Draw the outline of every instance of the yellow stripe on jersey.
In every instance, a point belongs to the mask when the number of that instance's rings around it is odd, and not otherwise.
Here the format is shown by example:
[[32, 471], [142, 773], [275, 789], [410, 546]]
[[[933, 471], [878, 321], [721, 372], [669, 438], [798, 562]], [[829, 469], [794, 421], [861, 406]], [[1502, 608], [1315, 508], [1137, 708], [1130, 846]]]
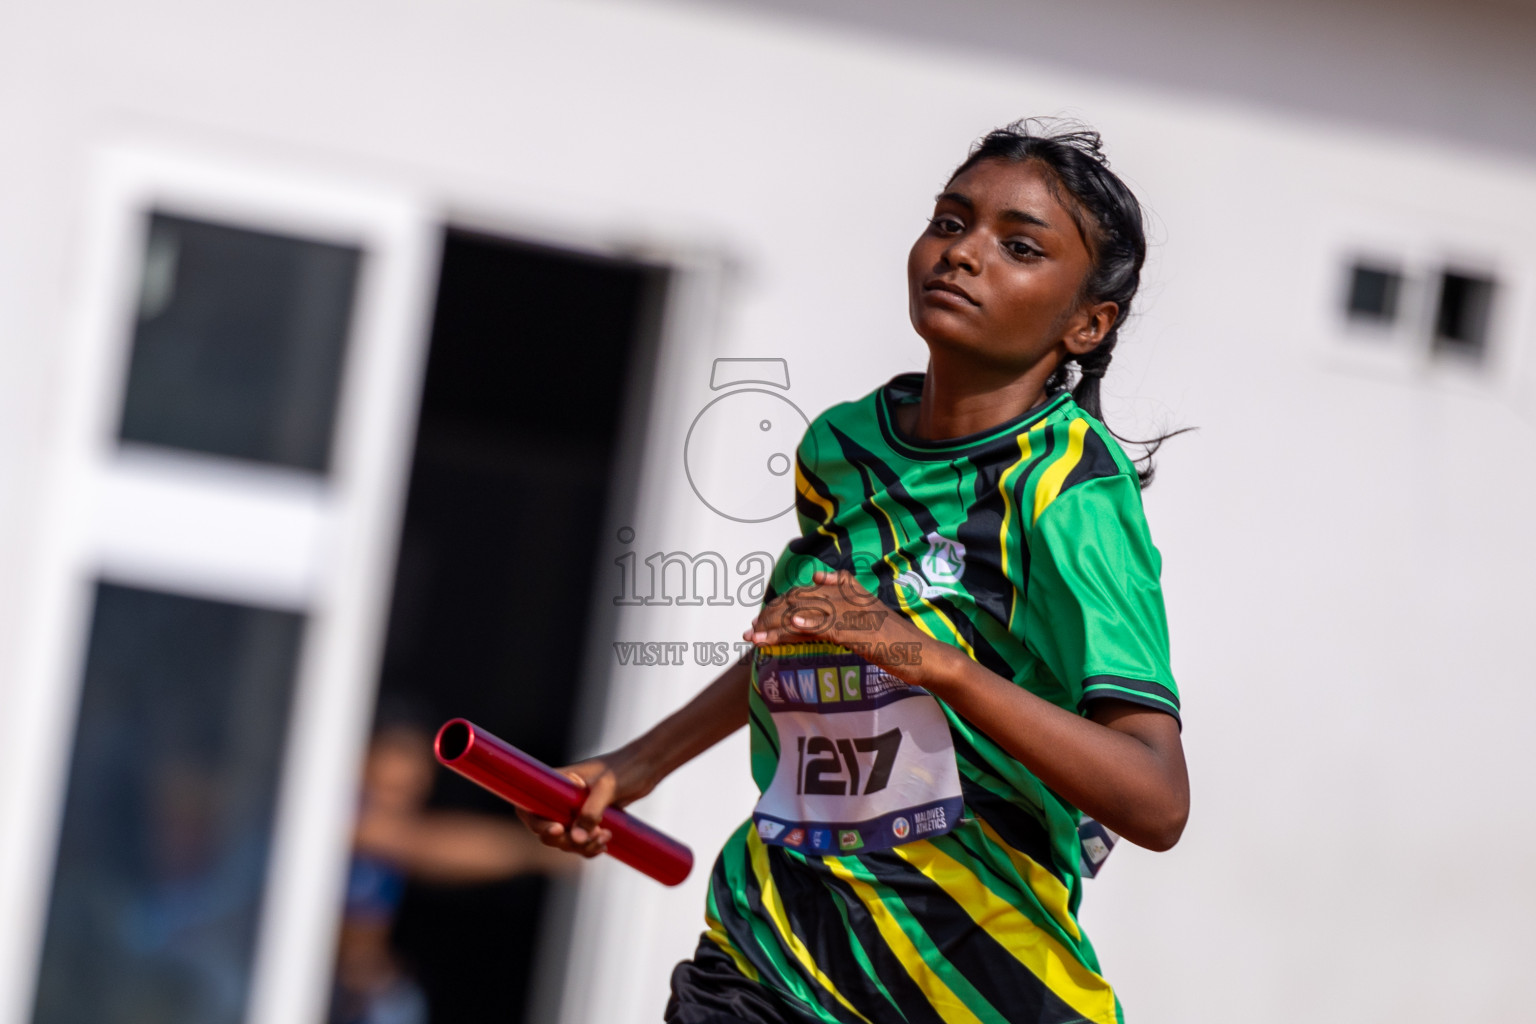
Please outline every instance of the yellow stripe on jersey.
[[[948, 628], [954, 639], [954, 644], [962, 648], [972, 660], [977, 660], [974, 649], [961, 634], [953, 622], [937, 608], [919, 595], [919, 602], [930, 612], [938, 616]], [[919, 614], [913, 614], [915, 608], [908, 602], [900, 585], [894, 585], [893, 590], [899, 604], [909, 620], [925, 633], [935, 640], [939, 639]], [[872, 506], [881, 512], [889, 525], [892, 537], [899, 546], [900, 536], [893, 517], [888, 513], [872, 497], [868, 500]], [[892, 560], [891, 553], [881, 555], [891, 571], [893, 580], [903, 574]], [[903, 557], [908, 569], [911, 569], [911, 561]]]
[[946, 1024], [984, 1024], [928, 964], [879, 895], [869, 884], [853, 875], [838, 859], [828, 857], [825, 862], [834, 875], [847, 883], [865, 906], [886, 944], [915, 983], [919, 986], [928, 1002]]
[[1005, 852], [1015, 869], [1025, 880], [1042, 906], [1073, 939], [1081, 940], [1081, 932], [1069, 909], [1070, 893], [1066, 886], [1052, 873], [1032, 858], [1011, 846], [985, 820], [978, 817], [976, 820], [991, 843], [997, 848]]
[[974, 649], [962, 635], [952, 620], [939, 609], [925, 599], [920, 598], [922, 604], [941, 619], [949, 629], [954, 638], [954, 643], [963, 649], [972, 660], [978, 660]]
[[972, 919], [1066, 1004], [1089, 1019], [1110, 1024], [1116, 1020], [1115, 996], [1107, 981], [1081, 963], [1075, 955], [998, 894], [992, 891], [968, 868], [943, 852], [927, 839], [895, 847], [893, 851], [948, 893]]
[[760, 981], [759, 973], [741, 954], [731, 942], [721, 922], [706, 911], [705, 920], [710, 929], [704, 934], [728, 955], [740, 973], [754, 982]]
[[866, 1024], [871, 1024], [837, 989], [833, 983], [819, 967], [801, 939], [795, 933], [789, 921], [769, 868], [766, 847], [754, 829], [749, 831], [747, 839], [753, 870], [759, 885], [761, 904], [784, 945], [799, 962], [806, 972], [851, 1013]]
[[[1020, 453], [1020, 458], [1005, 470], [999, 479], [999, 491], [1003, 501], [1004, 513], [999, 533], [1002, 575], [1007, 579], [1009, 567], [1008, 546], [1008, 531], [1012, 513], [1013, 503], [1009, 494], [1010, 479], [1032, 456], [1032, 448], [1027, 433], [1021, 433], [1017, 440]], [[1011, 633], [1018, 587], [1010, 587], [1010, 607], [1007, 627]]]
[[823, 521], [817, 527], [817, 531], [833, 540], [834, 546], [838, 552], [842, 553], [838, 538], [825, 527], [834, 517], [834, 510], [830, 501], [816, 491], [804, 474], [801, 464], [797, 458], [795, 465], [796, 486], [798, 491], [814, 504], [823, 510], [825, 515]]
[[[917, 627], [934, 639], [938, 639], [924, 621], [917, 615], [905, 597], [903, 587], [893, 585], [893, 591], [902, 610]], [[894, 519], [871, 496], [870, 503], [886, 520], [890, 528], [893, 541], [899, 546], [901, 541]], [[891, 553], [882, 553], [882, 559], [887, 565], [894, 580], [903, 573], [892, 560]]]
[[1069, 440], [1066, 452], [1052, 463], [1042, 474], [1036, 488], [1033, 517], [1033, 521], [1038, 519], [1048, 505], [1057, 497], [1066, 478], [1081, 460], [1086, 432], [1089, 428], [1086, 419], [1078, 418], [1072, 421], [1069, 427]]

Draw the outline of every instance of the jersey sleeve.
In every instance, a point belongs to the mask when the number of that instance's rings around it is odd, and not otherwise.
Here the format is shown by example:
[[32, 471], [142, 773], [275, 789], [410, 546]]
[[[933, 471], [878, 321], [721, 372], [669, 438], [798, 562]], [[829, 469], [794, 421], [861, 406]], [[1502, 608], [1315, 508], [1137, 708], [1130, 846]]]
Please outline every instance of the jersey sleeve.
[[1167, 623], [1160, 582], [1161, 559], [1149, 536], [1135, 476], [1123, 472], [1085, 480], [1059, 493], [1037, 516], [1029, 536], [1030, 567], [1026, 593], [1025, 642], [1075, 700], [1080, 713], [1095, 699], [1114, 698], [1162, 711], [1180, 719], [1179, 697], [1170, 667]]

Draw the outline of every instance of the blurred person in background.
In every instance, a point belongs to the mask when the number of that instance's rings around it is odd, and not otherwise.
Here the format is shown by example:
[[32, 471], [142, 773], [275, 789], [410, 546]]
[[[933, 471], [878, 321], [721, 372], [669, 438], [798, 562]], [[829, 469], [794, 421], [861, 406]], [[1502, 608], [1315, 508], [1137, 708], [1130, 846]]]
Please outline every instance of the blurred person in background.
[[429, 1012], [427, 997], [394, 947], [391, 935], [408, 880], [450, 885], [470, 885], [530, 874], [570, 874], [574, 861], [545, 846], [515, 821], [466, 811], [429, 810], [426, 805], [433, 786], [435, 767], [429, 732], [412, 722], [392, 722], [378, 728], [367, 751], [333, 987], [329, 1024], [426, 1024]]

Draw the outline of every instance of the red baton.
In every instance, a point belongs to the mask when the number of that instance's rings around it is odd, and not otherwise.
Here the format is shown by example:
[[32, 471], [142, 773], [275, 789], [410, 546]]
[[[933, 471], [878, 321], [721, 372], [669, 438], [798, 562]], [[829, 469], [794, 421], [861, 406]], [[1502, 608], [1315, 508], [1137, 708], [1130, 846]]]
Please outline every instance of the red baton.
[[[433, 745], [438, 762], [519, 808], [569, 826], [586, 797], [586, 788], [465, 719], [455, 718], [442, 726]], [[622, 810], [610, 807], [603, 814], [599, 823], [612, 834], [606, 851], [618, 860], [669, 886], [682, 882], [690, 873], [694, 858], [691, 849]]]

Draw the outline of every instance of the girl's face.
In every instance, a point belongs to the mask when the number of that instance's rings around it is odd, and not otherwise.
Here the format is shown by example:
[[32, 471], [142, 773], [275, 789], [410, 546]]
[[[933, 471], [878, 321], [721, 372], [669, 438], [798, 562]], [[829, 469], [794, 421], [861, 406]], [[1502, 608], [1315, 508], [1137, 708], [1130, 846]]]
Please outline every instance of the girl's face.
[[1043, 165], [988, 158], [959, 175], [938, 198], [932, 220], [911, 250], [908, 266], [910, 316], [914, 327], [930, 347], [970, 356], [1017, 375], [1039, 366], [1047, 373], [1068, 356], [1090, 352], [1113, 324], [1117, 309], [1113, 302], [1089, 303], [1079, 295], [1092, 266], [1089, 249], [1067, 209], [1053, 196]]

